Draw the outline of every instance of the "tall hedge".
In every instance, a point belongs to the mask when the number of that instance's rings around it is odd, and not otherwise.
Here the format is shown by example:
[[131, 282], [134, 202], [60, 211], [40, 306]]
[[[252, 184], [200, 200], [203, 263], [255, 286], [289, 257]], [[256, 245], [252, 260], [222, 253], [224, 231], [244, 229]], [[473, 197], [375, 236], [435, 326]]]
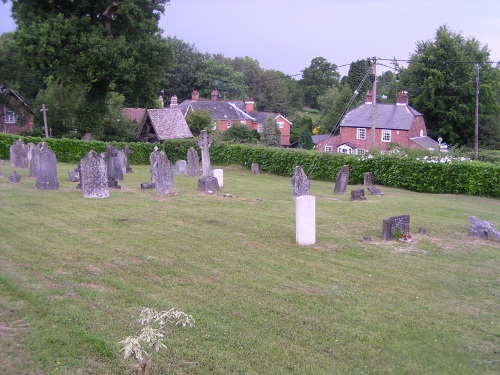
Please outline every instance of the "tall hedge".
[[[412, 156], [384, 155], [371, 158], [339, 154], [332, 154], [305, 150], [273, 148], [260, 146], [215, 142], [210, 149], [211, 160], [214, 165], [238, 164], [250, 168], [252, 163], [258, 163], [261, 171], [290, 177], [296, 165], [300, 165], [311, 180], [334, 181], [338, 172], [343, 165], [348, 165], [350, 170], [349, 184], [362, 184], [365, 172], [372, 172], [376, 184], [421, 192], [459, 194], [500, 198], [500, 165], [474, 161], [459, 161], [448, 158], [418, 159]], [[122, 150], [127, 144], [132, 152], [129, 158], [129, 164], [148, 164], [150, 154], [156, 145], [160, 150], [164, 150], [172, 162], [186, 158], [188, 148], [194, 147], [200, 155], [194, 139], [188, 140], [173, 140], [160, 144], [112, 142], [108, 143]], [[25, 143], [45, 141], [54, 152], [60, 162], [76, 163], [90, 151], [104, 152], [107, 143], [94, 141], [84, 141], [69, 139], [50, 139], [30, 137], [21, 137]], [[9, 158], [9, 147], [20, 137], [0, 133], [0, 158]]]

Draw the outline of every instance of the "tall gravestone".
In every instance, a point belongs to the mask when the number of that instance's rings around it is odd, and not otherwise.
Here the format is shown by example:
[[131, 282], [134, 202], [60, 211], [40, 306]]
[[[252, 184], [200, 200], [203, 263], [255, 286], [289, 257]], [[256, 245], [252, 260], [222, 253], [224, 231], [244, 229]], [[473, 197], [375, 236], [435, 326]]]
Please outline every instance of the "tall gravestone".
[[186, 170], [187, 164], [186, 160], [177, 160], [176, 163], [176, 174], [179, 175], [184, 175], [186, 174]]
[[108, 145], [106, 147], [106, 151], [104, 155], [106, 163], [107, 171], [108, 183], [108, 187], [118, 189], [122, 188], [118, 185], [118, 181], [122, 181], [124, 179], [123, 172], [123, 161], [120, 157], [117, 148]]
[[167, 157], [164, 151], [161, 151], [158, 156], [158, 160], [154, 164], [153, 169], [155, 170], [156, 180], [155, 186], [156, 190], [156, 195], [162, 195], [173, 194], [175, 193], [174, 178], [172, 165], [170, 161]]
[[202, 169], [203, 173], [202, 177], [198, 181], [198, 191], [204, 191], [205, 193], [212, 194], [219, 192], [219, 186], [217, 178], [214, 177], [211, 169], [211, 165], [209, 151], [212, 141], [211, 137], [206, 130], [202, 130], [197, 140], [197, 144], [201, 151], [202, 157]]
[[345, 164], [341, 169], [337, 175], [333, 193], [335, 195], [341, 195], [345, 194], [347, 188], [349, 177], [349, 167]]
[[121, 168], [122, 172], [122, 176], [124, 176], [127, 172], [126, 173], [127, 163], [126, 156], [124, 151], [122, 150], [117, 149], [117, 160], [118, 164]]
[[34, 158], [36, 147], [37, 146], [33, 143], [31, 142], [26, 145], [28, 162], [28, 177], [36, 177], [35, 166]]
[[42, 190], [54, 190], [59, 188], [59, 184], [57, 178], [57, 159], [55, 153], [51, 150], [45, 142], [40, 142], [36, 147], [34, 154], [35, 175], [36, 179], [35, 188]]
[[199, 157], [196, 151], [193, 147], [192, 147], [188, 149], [187, 156], [188, 176], [193, 177], [199, 177], [200, 175], [199, 162]]
[[11, 145], [9, 150], [10, 154], [10, 161], [12, 168], [19, 169], [28, 169], [28, 163], [27, 148], [22, 139], [20, 138]]
[[296, 209], [296, 243], [303, 246], [308, 245], [314, 245], [316, 240], [316, 229], [315, 196], [307, 195], [299, 196], [295, 199]]
[[126, 173], [133, 173], [133, 171], [129, 163], [129, 155], [133, 153], [133, 150], [132, 152], [127, 144], [124, 148], [124, 151], [126, 163]]
[[102, 157], [93, 150], [92, 150], [80, 161], [81, 175], [81, 183], [82, 193], [84, 198], [105, 198], [109, 197], [109, 192], [107, 170], [106, 162], [103, 157]]
[[292, 185], [292, 190], [293, 198], [295, 199], [300, 196], [309, 195], [310, 189], [310, 182], [307, 177], [301, 166], [296, 166], [293, 173], [291, 181]]

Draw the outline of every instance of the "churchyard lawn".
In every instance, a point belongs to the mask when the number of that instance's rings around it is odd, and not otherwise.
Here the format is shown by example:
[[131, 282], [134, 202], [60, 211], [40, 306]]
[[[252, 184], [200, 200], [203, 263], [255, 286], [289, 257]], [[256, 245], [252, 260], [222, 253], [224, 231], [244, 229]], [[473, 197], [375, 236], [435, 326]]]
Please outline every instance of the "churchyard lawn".
[[[500, 374], [500, 242], [468, 238], [468, 217], [474, 215], [500, 228], [500, 200], [467, 196], [423, 194], [380, 186], [385, 196], [366, 195], [367, 201], [350, 202], [350, 191], [364, 186], [349, 186], [345, 195], [333, 195], [334, 182], [311, 181], [311, 194], [316, 196], [316, 245], [304, 247], [295, 244], [295, 207], [289, 178], [264, 174], [252, 175], [249, 170], [234, 166], [224, 167], [224, 185], [217, 196], [197, 191], [198, 178], [175, 175], [176, 196], [156, 196], [155, 190], [140, 190], [140, 184], [150, 180], [149, 166], [132, 165], [134, 173], [126, 174], [119, 190], [110, 189], [109, 199], [85, 199], [67, 174], [76, 165], [58, 163], [59, 190], [37, 190], [27, 170], [18, 170], [22, 181], [16, 185], [7, 180], [11, 164], [5, 162], [0, 187], [0, 374], [136, 374], [133, 362], [123, 359], [118, 342], [136, 333], [140, 326], [135, 322], [142, 307], [164, 310], [174, 307], [194, 317], [196, 326], [178, 330], [165, 342], [169, 348], [153, 355], [149, 374]], [[382, 241], [382, 219], [409, 214], [412, 242]], [[419, 227], [426, 228], [426, 234], [417, 234]]]

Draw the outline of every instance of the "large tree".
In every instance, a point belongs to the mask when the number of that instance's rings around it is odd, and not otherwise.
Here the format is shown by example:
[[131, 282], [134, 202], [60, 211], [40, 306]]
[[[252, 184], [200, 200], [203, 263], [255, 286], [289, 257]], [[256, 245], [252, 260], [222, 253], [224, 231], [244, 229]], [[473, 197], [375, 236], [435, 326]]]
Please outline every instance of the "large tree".
[[324, 57], [316, 57], [311, 61], [311, 65], [303, 70], [302, 79], [300, 80], [300, 84], [303, 90], [305, 104], [317, 110], [318, 106], [317, 98], [325, 93], [326, 91], [334, 86], [339, 87], [340, 83], [339, 82], [340, 75], [337, 70], [337, 66], [329, 62]]
[[345, 83], [348, 84], [352, 91], [357, 91], [358, 93], [353, 105], [356, 106], [364, 101], [366, 92], [373, 86], [369, 78], [372, 71], [370, 59], [365, 60], [358, 60], [351, 63]]
[[402, 87], [409, 92], [410, 104], [424, 115], [428, 131], [430, 136], [436, 138], [440, 136], [450, 144], [461, 146], [472, 146], [474, 139], [475, 109], [475, 89], [473, 84], [476, 78], [478, 67], [480, 74], [480, 84], [483, 89], [480, 99], [480, 116], [498, 116], [498, 98], [500, 93], [494, 89], [498, 86], [498, 75], [492, 72], [493, 68], [489, 61], [489, 50], [474, 38], [465, 38], [460, 34], [455, 33], [446, 26], [442, 26], [437, 29], [434, 40], [417, 42], [416, 49], [410, 58], [408, 68], [402, 69], [400, 74]]
[[171, 59], [171, 52], [165, 40], [161, 37], [158, 22], [167, 0], [127, 0], [117, 1], [107, 0], [85, 1], [57, 0], [46, 1], [28, 0], [12, 0], [12, 14], [18, 27], [15, 37], [22, 64], [36, 69], [42, 72], [44, 77], [52, 76], [66, 84], [85, 85], [86, 89], [85, 105], [79, 113], [78, 122], [79, 132], [103, 133], [104, 119], [106, 115], [108, 95], [112, 88], [124, 94], [129, 105], [134, 106], [144, 106], [153, 103], [159, 88], [159, 80], [165, 68], [169, 66]]

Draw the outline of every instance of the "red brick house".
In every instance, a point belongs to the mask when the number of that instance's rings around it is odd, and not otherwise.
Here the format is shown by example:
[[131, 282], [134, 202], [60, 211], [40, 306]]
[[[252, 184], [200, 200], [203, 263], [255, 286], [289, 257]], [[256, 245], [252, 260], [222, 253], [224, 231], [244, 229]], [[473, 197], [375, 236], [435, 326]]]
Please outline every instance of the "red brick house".
[[371, 149], [372, 126], [374, 122], [375, 134], [374, 148], [381, 150], [386, 150], [389, 144], [397, 144], [402, 147], [412, 149], [418, 148], [439, 150], [439, 143], [428, 137], [423, 115], [408, 105], [408, 92], [399, 92], [395, 104], [377, 103], [373, 107], [372, 94], [370, 90], [366, 96], [365, 103], [359, 106], [346, 114], [340, 125], [340, 134], [319, 142], [315, 146], [316, 150], [324, 152], [332, 152], [354, 154], [363, 154]]
[[4, 133], [13, 134], [20, 134], [28, 130], [33, 128], [34, 118], [34, 112], [18, 93], [6, 86], [0, 86], [0, 96], [4, 99], [0, 105], [0, 131]]
[[193, 91], [191, 99], [178, 103], [176, 95], [171, 97], [170, 108], [180, 108], [186, 118], [189, 111], [210, 111], [215, 129], [222, 132], [236, 124], [246, 125], [248, 129], [262, 132], [264, 122], [268, 116], [272, 116], [279, 128], [281, 133], [281, 145], [286, 146], [290, 145], [290, 128], [292, 124], [286, 117], [278, 113], [263, 112], [255, 111], [254, 108], [255, 103], [253, 99], [241, 100], [220, 100], [218, 92], [213, 89], [210, 100], [200, 100], [198, 91]]

